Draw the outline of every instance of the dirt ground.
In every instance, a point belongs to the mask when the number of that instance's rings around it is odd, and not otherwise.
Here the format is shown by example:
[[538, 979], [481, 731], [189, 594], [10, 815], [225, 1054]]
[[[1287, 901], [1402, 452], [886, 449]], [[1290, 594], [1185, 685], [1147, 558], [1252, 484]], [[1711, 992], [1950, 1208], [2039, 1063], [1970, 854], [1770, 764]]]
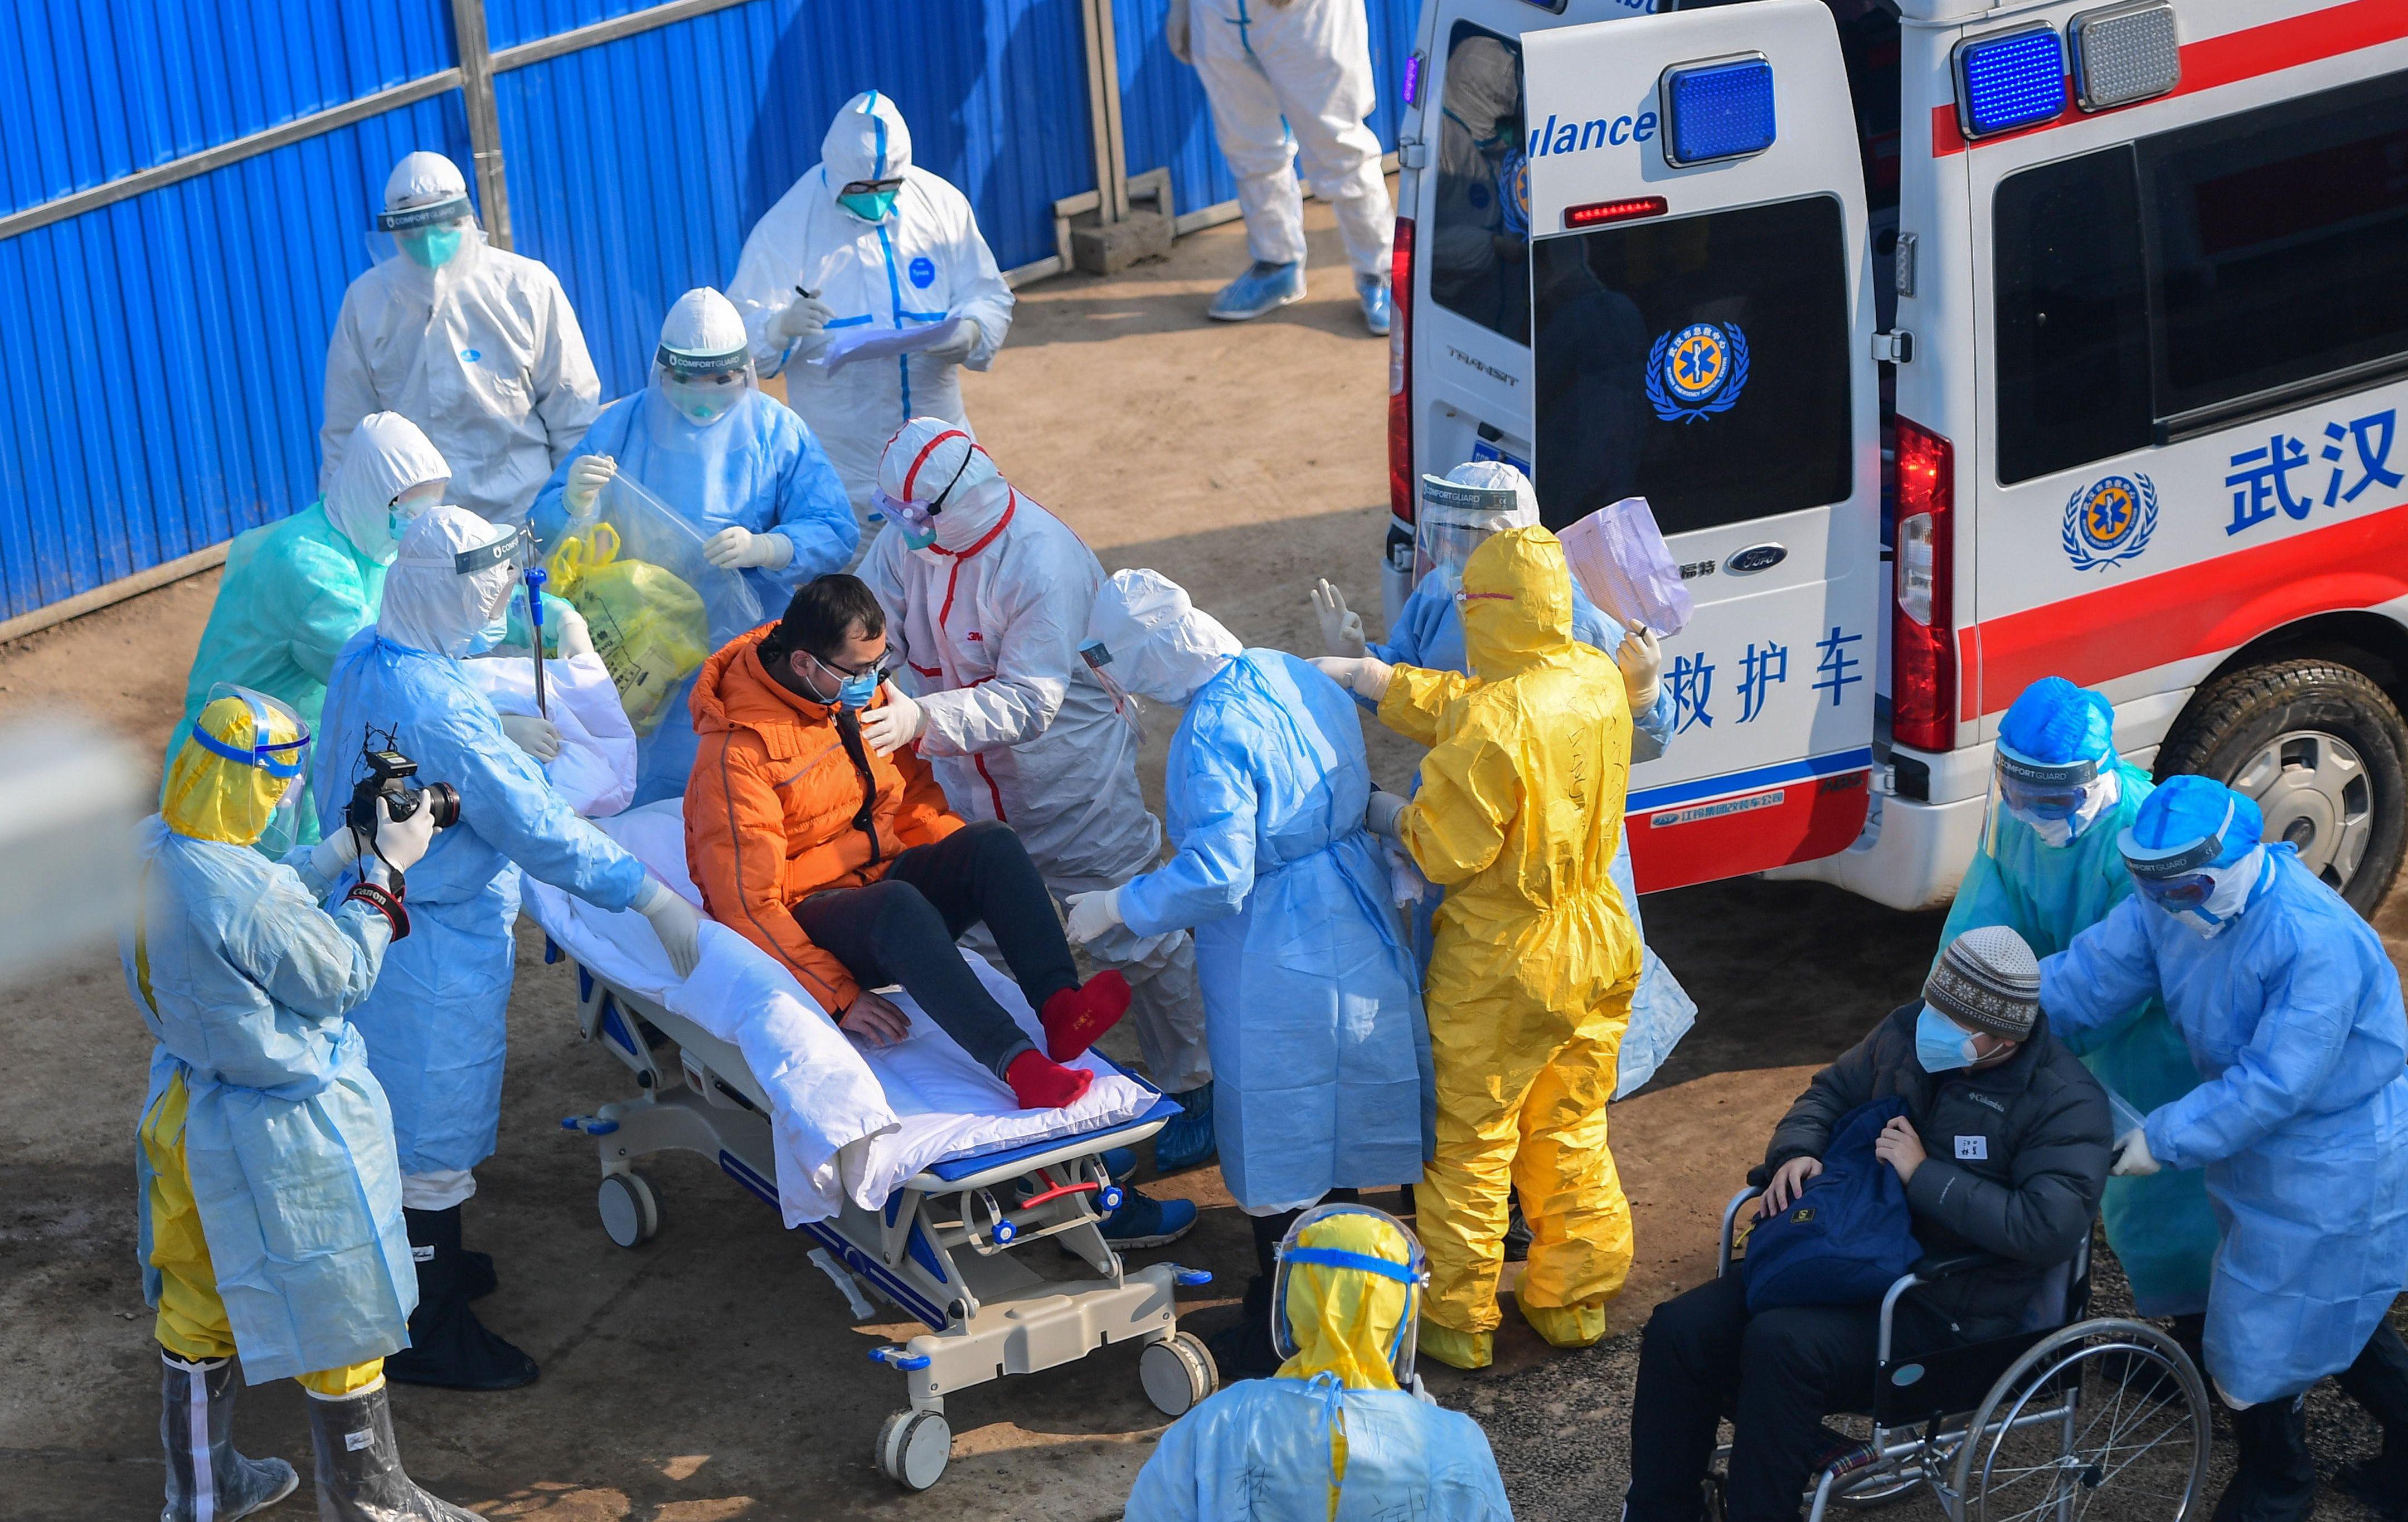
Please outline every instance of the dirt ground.
[[[952, 1397], [953, 1468], [931, 1493], [900, 1496], [874, 1472], [871, 1441], [902, 1389], [862, 1354], [907, 1327], [850, 1324], [835, 1289], [803, 1260], [807, 1243], [697, 1156], [653, 1160], [666, 1221], [656, 1240], [633, 1253], [610, 1245], [594, 1216], [594, 1154], [557, 1122], [632, 1091], [620, 1066], [576, 1038], [573, 980], [523, 927], [500, 1148], [466, 1213], [469, 1243], [494, 1252], [503, 1282], [480, 1314], [543, 1365], [533, 1387], [496, 1396], [398, 1388], [393, 1405], [407, 1465], [430, 1489], [492, 1516], [563, 1522], [692, 1522], [845, 1517], [1112, 1518], [1163, 1425], [1139, 1390], [1133, 1348]], [[1025, 291], [1008, 350], [967, 388], [981, 436], [1018, 487], [1073, 524], [1111, 568], [1149, 565], [1182, 582], [1248, 642], [1310, 651], [1316, 642], [1305, 588], [1327, 574], [1378, 624], [1375, 551], [1384, 520], [1384, 344], [1363, 335], [1327, 210], [1312, 206], [1312, 297], [1252, 325], [1210, 324], [1203, 304], [1245, 258], [1234, 225], [1183, 238], [1172, 258], [1110, 280], [1065, 278]], [[1718, 1212], [1805, 1077], [1917, 986], [1941, 917], [1899, 914], [1817, 885], [1743, 881], [1651, 897], [1644, 905], [1650, 938], [1701, 1005], [1700, 1022], [1652, 1087], [1613, 1111], [1613, 1148], [1632, 1201], [1640, 1259], [1607, 1344], [1581, 1355], [1551, 1355], [1508, 1310], [1498, 1368], [1476, 1377], [1432, 1371], [1440, 1399], [1479, 1415], [1524, 1517], [1610, 1515], [1624, 1484], [1635, 1330], [1655, 1302], [1712, 1274]], [[136, 1266], [132, 1134], [150, 1050], [111, 952], [95, 950], [1, 998], [17, 1042], [15, 1078], [0, 1095], [0, 1511], [25, 1521], [147, 1515], [161, 1493], [155, 1354]], [[0, 723], [72, 707], [157, 754], [179, 710], [184, 672], [217, 586], [212, 572], [0, 649]], [[1199, 1331], [1222, 1325], [1251, 1258], [1246, 1225], [1209, 1170], [1159, 1185], [1208, 1207], [1194, 1236], [1161, 1254], [1219, 1276], [1181, 1304]], [[238, 1426], [245, 1449], [308, 1463], [303, 1397], [286, 1382], [246, 1392]], [[2328, 1460], [2367, 1451], [2367, 1424], [2341, 1412], [2320, 1432]], [[1404, 783], [1412, 755], [1372, 725], [1375, 763], [1390, 786]], [[2408, 948], [2408, 904], [2396, 893], [2381, 920], [2396, 957]], [[2363, 1515], [2329, 1490], [2328, 1517]], [[1158, 776], [1167, 721], [1146, 753]], [[268, 1515], [304, 1515], [307, 1492]]]

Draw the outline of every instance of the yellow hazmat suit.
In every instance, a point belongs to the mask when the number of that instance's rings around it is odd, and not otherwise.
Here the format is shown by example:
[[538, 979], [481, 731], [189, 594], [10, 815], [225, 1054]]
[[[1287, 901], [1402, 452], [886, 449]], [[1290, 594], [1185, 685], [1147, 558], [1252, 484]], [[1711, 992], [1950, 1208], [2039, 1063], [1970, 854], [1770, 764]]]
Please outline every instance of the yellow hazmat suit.
[[1510, 1192], [1517, 1190], [1534, 1238], [1516, 1296], [1526, 1320], [1555, 1346], [1587, 1346], [1605, 1336], [1605, 1304], [1625, 1284], [1633, 1251], [1628, 1211], [1607, 1144], [1607, 1105], [1641, 964], [1640, 937], [1609, 875], [1622, 827], [1632, 728], [1622, 676], [1612, 659], [1573, 639], [1571, 581], [1559, 541], [1542, 527], [1494, 535], [1465, 564], [1461, 605], [1470, 675], [1398, 667], [1378, 711], [1390, 728], [1430, 746], [1418, 796], [1398, 821], [1403, 842], [1423, 873], [1446, 890], [1425, 997], [1436, 1070], [1437, 1152], [1417, 1189], [1418, 1223], [1432, 1273], [1421, 1336], [1422, 1350], [1459, 1368], [1490, 1362]]

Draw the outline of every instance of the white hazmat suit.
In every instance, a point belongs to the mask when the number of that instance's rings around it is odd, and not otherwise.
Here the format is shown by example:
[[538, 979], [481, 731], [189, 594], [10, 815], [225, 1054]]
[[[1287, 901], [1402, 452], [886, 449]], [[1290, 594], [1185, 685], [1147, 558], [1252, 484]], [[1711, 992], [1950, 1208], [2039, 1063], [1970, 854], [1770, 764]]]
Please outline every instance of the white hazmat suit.
[[[945, 179], [911, 163], [910, 130], [891, 99], [872, 90], [856, 96], [838, 112], [823, 141], [823, 157], [765, 214], [747, 238], [727, 294], [743, 317], [760, 375], [785, 377], [788, 401], [818, 438], [842, 478], [856, 515], [866, 514], [884, 444], [909, 419], [925, 414], [968, 427], [956, 370], [963, 365], [985, 371], [1009, 331], [1014, 302], [964, 194]], [[965, 321], [948, 343], [914, 353], [849, 364], [834, 370], [810, 362], [848, 331], [914, 328], [937, 323], [956, 313]], [[871, 221], [838, 201], [847, 185], [900, 181], [881, 220]]]
[[[1054, 893], [1059, 897], [1116, 887], [1158, 864], [1162, 826], [1145, 807], [1135, 772], [1140, 740], [1133, 713], [1092, 674], [1079, 653], [1104, 575], [1095, 554], [1056, 517], [1010, 488], [967, 434], [937, 419], [914, 418], [887, 449], [877, 486], [896, 503], [939, 504], [932, 542], [914, 549], [900, 521], [882, 532], [859, 570], [887, 612], [890, 646], [907, 664], [897, 682], [914, 701], [918, 754], [930, 761], [954, 811], [970, 820], [999, 818], [1012, 826]], [[1085, 947], [1099, 964], [1120, 969], [1133, 988], [1131, 1013], [1154, 1082], [1173, 1095], [1200, 1088], [1211, 1077], [1192, 942], [1183, 929], [1144, 938], [1119, 926]]]
[[1394, 211], [1384, 185], [1380, 142], [1365, 122], [1376, 105], [1365, 0], [1171, 0], [1187, 7], [1188, 54], [1206, 90], [1218, 145], [1235, 175], [1252, 259], [1269, 266], [1301, 262], [1306, 252], [1297, 161], [1300, 154], [1305, 182], [1334, 208], [1350, 264], [1357, 277], [1388, 278]]
[[387, 182], [381, 218], [396, 247], [348, 288], [329, 343], [324, 381], [320, 490], [330, 488], [359, 420], [375, 411], [396, 411], [419, 426], [453, 467], [452, 500], [495, 524], [520, 524], [537, 490], [580, 441], [598, 411], [600, 385], [576, 316], [556, 276], [539, 262], [490, 247], [473, 220], [460, 170], [441, 155], [417, 151], [399, 162]]

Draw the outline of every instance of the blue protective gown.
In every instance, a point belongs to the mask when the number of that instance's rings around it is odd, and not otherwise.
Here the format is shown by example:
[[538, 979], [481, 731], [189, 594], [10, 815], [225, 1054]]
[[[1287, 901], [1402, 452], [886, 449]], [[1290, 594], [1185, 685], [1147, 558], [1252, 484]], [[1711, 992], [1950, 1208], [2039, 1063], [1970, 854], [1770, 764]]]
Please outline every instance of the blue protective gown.
[[413, 932], [388, 955], [372, 994], [351, 1016], [367, 1041], [370, 1066], [391, 1101], [394, 1137], [404, 1174], [471, 1169], [495, 1149], [522, 870], [607, 911], [627, 910], [648, 881], [642, 863], [578, 815], [551, 787], [538, 765], [504, 737], [496, 711], [452, 659], [392, 642], [371, 627], [355, 639], [337, 660], [312, 763], [322, 829], [336, 828], [361, 767], [359, 741], [366, 728], [394, 729], [394, 747], [419, 763], [418, 783], [447, 782], [460, 793], [461, 821], [437, 835], [427, 854], [407, 872], [407, 902]]
[[1120, 909], [1128, 928], [1141, 937], [1193, 926], [1214, 1082], [1215, 1134], [1226, 1183], [1241, 1207], [1259, 1213], [1307, 1205], [1336, 1186], [1377, 1187], [1418, 1181], [1433, 1099], [1428, 1037], [1410, 953], [1388, 904], [1386, 866], [1362, 823], [1371, 786], [1360, 723], [1344, 690], [1300, 659], [1274, 650], [1248, 650], [1229, 661], [1192, 696], [1170, 743], [1166, 768], [1167, 813], [1176, 855], [1121, 888]]
[[[1168, 1427], [1141, 1470], [1125, 1508], [1128, 1522], [1212, 1522], [1240, 1517], [1283, 1522], [1384, 1522], [1392, 1517], [1431, 1522], [1510, 1522], [1512, 1514], [1486, 1436], [1474, 1419], [1400, 1390], [1333, 1389], [1326, 1384], [1276, 1376], [1226, 1386]], [[1330, 1506], [1333, 1422], [1341, 1424], [1346, 1442], [1344, 1472], [1334, 1514]]]
[[2371, 926], [2300, 864], [2289, 844], [2272, 843], [2259, 884], [2230, 929], [2206, 940], [2136, 895], [2042, 965], [2042, 1001], [2057, 1031], [2094, 1031], [2158, 996], [2204, 1082], [2147, 1116], [2145, 1134], [2151, 1154], [2168, 1169], [2200, 1169], [2224, 1228], [2207, 1306], [2206, 1350], [2210, 1371], [2232, 1398], [2256, 1403], [2289, 1397], [2353, 1361], [2408, 1280], [2408, 1037], [2398, 974]]
[[[1618, 1060], [1616, 1098], [1628, 1094], [1646, 1083], [1696, 1020], [1697, 1007], [1667, 966], [1645, 943], [1626, 829], [1609, 870], [1642, 943], [1642, 970]], [[1384, 642], [1369, 644], [1369, 653], [1389, 664], [1469, 673], [1461, 616], [1451, 594], [1426, 576], [1401, 610]], [[1611, 656], [1625, 638], [1624, 626], [1594, 604], [1575, 583], [1572, 594], [1574, 637]], [[1660, 756], [1670, 736], [1675, 713], [1670, 686], [1664, 686], [1652, 711], [1634, 717], [1632, 763]], [[1435, 888], [1413, 918], [1413, 947], [1418, 969], [1426, 977], [1434, 946], [1431, 917], [1442, 897]]]
[[[779, 618], [800, 583], [849, 565], [859, 543], [859, 529], [841, 481], [818, 440], [793, 410], [754, 389], [724, 419], [703, 428], [680, 416], [659, 397], [657, 384], [606, 407], [577, 447], [538, 492], [529, 524], [548, 553], [569, 523], [565, 495], [567, 469], [580, 455], [611, 455], [620, 471], [689, 519], [704, 540], [729, 525], [784, 536], [794, 546], [788, 565], [775, 571], [752, 567], [740, 572], [766, 619]], [[658, 725], [642, 745], [635, 805], [683, 795], [697, 747], [688, 706], [691, 678], [666, 704]]]
[[[370, 1072], [362, 1034], [345, 1018], [369, 995], [391, 936], [383, 914], [361, 903], [322, 912], [305, 873], [243, 846], [176, 835], [155, 814], [137, 827], [136, 846], [143, 868], [141, 912], [120, 942], [128, 986], [156, 1044], [142, 1113], [147, 1115], [179, 1072], [188, 1088], [185, 1158], [217, 1285], [250, 1384], [368, 1361], [402, 1348], [418, 1285], [401, 1213], [400, 1184], [386, 1097]], [[157, 1306], [161, 1277], [150, 1266], [150, 1210], [138, 1210], [147, 1299]], [[140, 1199], [150, 1198], [148, 1153], [136, 1148]]]
[[[2119, 800], [2063, 848], [2046, 844], [2029, 826], [2000, 811], [1956, 895], [1939, 941], [1942, 948], [1967, 929], [1990, 924], [2013, 928], [2042, 957], [2062, 951], [2133, 893], [2116, 841], [2121, 831], [2131, 825], [2152, 786], [2146, 771], [2119, 763]], [[2212, 1264], [2220, 1234], [2201, 1171], [2168, 1170], [2146, 1177], [2110, 1177], [2100, 1209], [2109, 1242], [2126, 1271], [2139, 1314], [2153, 1317], [2200, 1313], [2206, 1308]], [[2150, 998], [2101, 1025], [2078, 1034], [2052, 1027], [2104, 1084], [2145, 1114], [2186, 1096], [2200, 1082], [2183, 1040], [2169, 1021], [2161, 999]]]

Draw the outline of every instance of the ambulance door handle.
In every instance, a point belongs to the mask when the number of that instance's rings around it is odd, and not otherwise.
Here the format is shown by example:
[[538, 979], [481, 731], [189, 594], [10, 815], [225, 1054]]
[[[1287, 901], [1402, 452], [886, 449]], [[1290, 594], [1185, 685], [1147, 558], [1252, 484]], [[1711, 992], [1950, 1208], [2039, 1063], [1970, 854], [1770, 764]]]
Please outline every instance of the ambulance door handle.
[[1913, 335], [1907, 330], [1898, 329], [1874, 333], [1871, 337], [1871, 356], [1875, 361], [1895, 364], [1912, 363], [1914, 348]]

